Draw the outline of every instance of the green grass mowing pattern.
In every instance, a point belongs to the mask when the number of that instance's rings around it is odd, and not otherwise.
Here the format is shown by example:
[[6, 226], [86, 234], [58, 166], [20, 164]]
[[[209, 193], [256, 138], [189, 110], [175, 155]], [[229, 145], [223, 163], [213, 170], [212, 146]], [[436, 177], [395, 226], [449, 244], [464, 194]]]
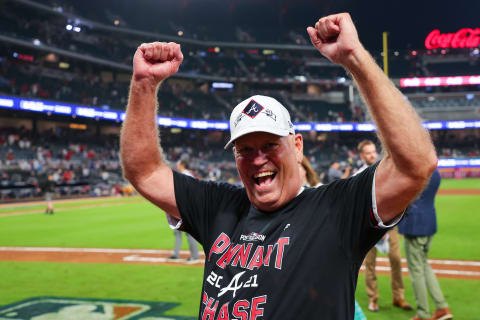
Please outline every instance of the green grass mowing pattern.
[[[480, 234], [478, 230], [480, 226], [479, 217], [480, 197], [469, 195], [462, 196], [452, 195], [441, 195], [436, 197], [437, 219], [437, 232], [433, 239], [429, 254], [429, 258], [442, 259], [475, 260], [480, 260], [480, 250], [477, 249], [480, 242]], [[403, 242], [404, 238], [400, 237], [402, 256], [405, 258]], [[383, 253], [378, 255], [386, 257]]]
[[441, 182], [440, 189], [480, 189], [480, 179], [478, 178], [468, 178], [466, 179], [442, 179]]
[[[54, 201], [54, 209], [63, 208], [68, 208], [100, 205], [109, 204], [114, 204], [119, 202], [124, 203], [131, 203], [141, 201], [144, 199], [136, 195], [135, 197], [113, 198], [105, 199], [101, 199], [89, 198], [76, 201], [60, 202]], [[11, 212], [16, 212], [36, 210], [45, 210], [46, 206], [45, 202], [41, 201], [41, 202], [36, 201], [34, 202], [26, 203], [23, 205], [13, 204], [10, 206], [6, 205], [5, 207], [0, 207], [0, 213]]]
[[112, 264], [89, 264], [34, 262], [0, 262], [1, 288], [8, 288], [8, 290], [0, 290], [0, 305], [8, 304], [29, 298], [41, 296], [50, 296], [80, 298], [128, 299], [155, 302], [174, 302], [181, 304], [167, 314], [197, 317], [200, 300], [203, 268], [199, 267], [158, 265]]
[[480, 233], [478, 232], [480, 225], [480, 196], [474, 195], [443, 195], [436, 197], [437, 219], [438, 230], [433, 240], [430, 252], [430, 257], [446, 259], [455, 259], [480, 260], [480, 251], [478, 246], [480, 243]]
[[[64, 247], [142, 248], [172, 249], [174, 244], [173, 232], [167, 225], [165, 216], [161, 210], [146, 201], [119, 205], [110, 202], [111, 206], [77, 209], [73, 208], [65, 211], [61, 211], [53, 215], [36, 214], [0, 217], [0, 246], [41, 246]], [[438, 226], [438, 232], [434, 239], [431, 250], [430, 257], [434, 258], [451, 259], [480, 260], [480, 252], [476, 244], [480, 243], [479, 218], [480, 197], [472, 195], [459, 196], [455, 195], [439, 195], [436, 199]], [[189, 248], [185, 240], [182, 244], [184, 249]]]
[[[33, 262], [0, 262], [0, 268], [2, 276], [2, 285], [9, 290], [0, 290], [0, 304], [3, 305], [38, 296], [50, 296], [84, 298], [127, 299], [149, 301], [177, 302], [181, 305], [170, 311], [169, 315], [197, 316], [200, 299], [203, 268], [199, 267], [175, 266], [165, 266], [101, 264], [80, 264]], [[438, 279], [444, 294], [456, 319], [469, 320], [479, 319], [480, 307], [477, 302], [477, 296], [480, 280]], [[361, 273], [358, 282], [356, 298], [362, 307], [369, 320], [389, 319], [394, 320], [404, 320], [413, 317], [415, 311], [408, 312], [393, 307], [390, 285], [390, 277], [386, 275], [378, 275], [380, 298], [379, 303], [381, 310], [378, 314], [367, 311], [367, 297], [365, 292], [364, 277]], [[413, 294], [409, 277], [404, 277], [405, 289], [405, 295], [408, 302], [415, 306]]]
[[[102, 206], [87, 208], [74, 208], [58, 212], [53, 215], [38, 214], [18, 215], [0, 217], [0, 246], [38, 246], [61, 247], [93, 247], [116, 248], [159, 248], [166, 249], [173, 248], [174, 242], [173, 231], [168, 227], [165, 216], [162, 211], [146, 201], [119, 205]], [[187, 241], [183, 241], [184, 248], [188, 248]]]
[[[379, 312], [371, 312], [367, 309], [368, 305], [368, 298], [365, 289], [365, 278], [363, 274], [359, 274], [356, 293], [356, 299], [362, 308], [368, 320], [402, 320], [411, 319], [415, 314], [416, 305], [413, 291], [409, 277], [403, 277], [405, 288], [405, 299], [414, 307], [414, 311], [405, 311], [392, 306], [393, 299], [390, 284], [390, 275], [377, 275], [380, 299], [379, 297]], [[451, 279], [443, 278], [438, 278], [440, 286], [453, 314], [455, 319], [470, 320], [475, 320], [480, 319], [480, 306], [478, 303], [478, 290], [480, 287], [480, 280]], [[433, 313], [435, 307], [430, 298], [430, 312]]]

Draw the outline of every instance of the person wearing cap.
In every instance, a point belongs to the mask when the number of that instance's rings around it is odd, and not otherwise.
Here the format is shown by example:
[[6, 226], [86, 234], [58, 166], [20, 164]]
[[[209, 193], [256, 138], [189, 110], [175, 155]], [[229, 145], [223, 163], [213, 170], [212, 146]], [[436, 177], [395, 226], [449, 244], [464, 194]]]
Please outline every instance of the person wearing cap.
[[134, 56], [129, 101], [121, 134], [121, 157], [125, 176], [143, 196], [171, 215], [171, 224], [188, 232], [202, 244], [205, 252], [204, 282], [200, 301], [199, 319], [305, 319], [319, 316], [325, 319], [354, 319], [354, 296], [359, 269], [368, 250], [392, 227], [402, 218], [404, 210], [420, 191], [436, 166], [437, 158], [428, 133], [422, 126], [409, 103], [388, 79], [359, 41], [354, 24], [347, 12], [322, 18], [307, 30], [313, 45], [332, 62], [340, 64], [351, 73], [368, 105], [380, 134], [387, 154], [380, 162], [351, 178], [338, 180], [317, 188], [303, 188], [298, 167], [303, 158], [303, 138], [295, 131], [288, 111], [272, 97], [255, 95], [244, 100], [233, 109], [230, 119], [231, 137], [225, 148], [232, 147], [238, 173], [245, 187], [240, 188], [225, 183], [202, 181], [172, 171], [163, 158], [156, 120], [157, 88], [161, 82], [178, 71], [183, 57], [179, 44], [156, 42], [139, 46]]

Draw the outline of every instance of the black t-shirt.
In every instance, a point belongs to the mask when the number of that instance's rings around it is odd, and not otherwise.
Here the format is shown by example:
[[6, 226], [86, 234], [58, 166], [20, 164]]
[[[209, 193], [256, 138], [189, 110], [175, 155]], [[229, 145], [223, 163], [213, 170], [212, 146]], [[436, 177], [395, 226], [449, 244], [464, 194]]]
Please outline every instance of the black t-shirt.
[[359, 269], [366, 254], [384, 234], [387, 230], [377, 228], [372, 213], [372, 183], [376, 165], [355, 176], [316, 188], [307, 188], [285, 206], [274, 212], [263, 212], [257, 209], [249, 202], [245, 189], [223, 183], [205, 182], [175, 172], [174, 179], [176, 200], [183, 222], [183, 228], [191, 234], [203, 245], [206, 256], [203, 289], [198, 319], [240, 319], [244, 320], [263, 319], [354, 319], [354, 296]]

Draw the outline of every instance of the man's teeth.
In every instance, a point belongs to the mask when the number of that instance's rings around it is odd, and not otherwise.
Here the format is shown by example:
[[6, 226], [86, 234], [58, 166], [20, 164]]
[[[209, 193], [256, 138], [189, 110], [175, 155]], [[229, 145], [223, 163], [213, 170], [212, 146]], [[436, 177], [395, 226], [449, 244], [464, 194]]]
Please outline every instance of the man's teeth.
[[266, 171], [268, 172], [262, 172], [258, 174], [255, 175], [254, 178], [258, 178], [266, 176], [272, 175], [275, 173], [271, 171]]

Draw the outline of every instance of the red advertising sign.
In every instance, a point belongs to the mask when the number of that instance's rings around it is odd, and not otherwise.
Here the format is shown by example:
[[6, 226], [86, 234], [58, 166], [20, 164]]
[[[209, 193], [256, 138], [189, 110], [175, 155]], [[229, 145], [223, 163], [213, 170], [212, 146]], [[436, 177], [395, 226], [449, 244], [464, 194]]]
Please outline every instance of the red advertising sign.
[[471, 85], [480, 85], [480, 75], [473, 75], [471, 76], [461, 76], [439, 77], [435, 77], [413, 78], [400, 78], [400, 87], [408, 87], [445, 86]]
[[426, 37], [425, 42], [425, 46], [427, 49], [446, 48], [469, 48], [478, 47], [480, 43], [480, 28], [470, 29], [472, 28], [464, 28], [459, 30], [455, 33], [450, 33], [442, 34], [438, 29], [434, 30]]

